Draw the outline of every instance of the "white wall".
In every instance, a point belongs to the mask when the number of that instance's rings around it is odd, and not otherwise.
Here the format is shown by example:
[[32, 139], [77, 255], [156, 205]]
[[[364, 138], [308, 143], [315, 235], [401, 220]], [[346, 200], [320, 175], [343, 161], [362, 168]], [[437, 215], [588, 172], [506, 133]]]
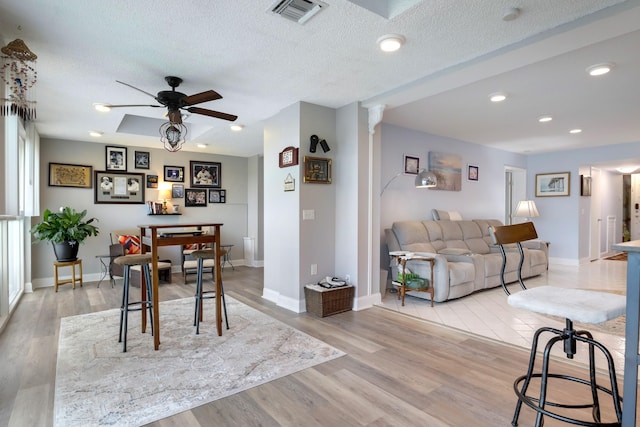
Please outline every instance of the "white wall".
[[[40, 173], [41, 209], [57, 210], [61, 206], [69, 206], [79, 210], [88, 210], [88, 217], [97, 217], [100, 231], [99, 236], [89, 238], [80, 248], [79, 257], [83, 259], [83, 274], [96, 276], [100, 269], [99, 260], [94, 256], [108, 253], [109, 232], [118, 229], [130, 229], [142, 224], [186, 223], [219, 222], [224, 224], [221, 230], [223, 244], [233, 244], [231, 260], [243, 260], [243, 239], [247, 234], [248, 209], [247, 204], [247, 158], [223, 156], [181, 151], [172, 154], [162, 149], [152, 149], [128, 147], [128, 172], [133, 172], [158, 175], [162, 182], [164, 165], [184, 166], [187, 176], [190, 160], [212, 161], [221, 162], [221, 187], [227, 190], [225, 204], [211, 204], [206, 207], [184, 207], [184, 199], [175, 199], [181, 206], [182, 216], [147, 216], [145, 204], [94, 204], [94, 189], [85, 189], [48, 186], [48, 162], [90, 165], [96, 170], [105, 170], [105, 145], [87, 142], [43, 139], [41, 143]], [[35, 281], [39, 279], [39, 286], [52, 284], [52, 266], [55, 259], [50, 243], [40, 243], [33, 246], [32, 273]], [[134, 169], [133, 157], [135, 149], [150, 152], [150, 170]], [[161, 248], [160, 255], [162, 259], [171, 259], [175, 269], [180, 263], [180, 251], [178, 247]], [[145, 200], [158, 200], [158, 189], [145, 189]], [[188, 175], [185, 180], [185, 188], [190, 188]], [[40, 216], [33, 219], [38, 222]]]
[[[540, 215], [535, 221], [536, 226], [539, 236], [551, 242], [550, 249], [550, 257], [553, 262], [576, 264], [589, 254], [588, 241], [584, 234], [588, 228], [584, 223], [589, 221], [589, 213], [584, 209], [587, 197], [580, 197], [580, 169], [585, 166], [596, 166], [600, 163], [626, 159], [630, 162], [639, 162], [640, 142], [606, 146], [532, 155], [527, 156], [529, 197], [535, 199]], [[566, 172], [571, 172], [569, 197], [534, 197], [535, 191], [535, 174], [540, 173]], [[614, 212], [615, 206], [606, 207], [605, 212]], [[618, 190], [608, 188], [601, 193]], [[605, 203], [612, 204], [618, 203], [609, 200]], [[617, 216], [622, 217], [622, 210]]]
[[[448, 191], [414, 188], [414, 175], [401, 175], [390, 184], [381, 196], [380, 205], [380, 224], [382, 233], [396, 221], [404, 220], [431, 219], [431, 209], [454, 210], [460, 212], [465, 219], [488, 218], [503, 220], [505, 205], [504, 193], [505, 183], [505, 166], [526, 168], [526, 157], [521, 155], [468, 143], [391, 125], [382, 124], [382, 168], [380, 184], [381, 188], [399, 172], [403, 170], [403, 154], [420, 157], [420, 168], [427, 168], [428, 152], [433, 151], [457, 154], [462, 157], [462, 191]], [[468, 164], [479, 166], [479, 181], [468, 181], [466, 168]]]

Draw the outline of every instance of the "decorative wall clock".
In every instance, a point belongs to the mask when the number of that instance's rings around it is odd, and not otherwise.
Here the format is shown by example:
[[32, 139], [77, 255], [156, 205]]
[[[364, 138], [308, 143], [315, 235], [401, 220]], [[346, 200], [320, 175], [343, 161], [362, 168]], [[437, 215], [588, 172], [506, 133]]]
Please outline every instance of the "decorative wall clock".
[[297, 165], [299, 164], [299, 157], [298, 155], [299, 149], [295, 147], [290, 146], [283, 149], [279, 154], [279, 167], [282, 168]]

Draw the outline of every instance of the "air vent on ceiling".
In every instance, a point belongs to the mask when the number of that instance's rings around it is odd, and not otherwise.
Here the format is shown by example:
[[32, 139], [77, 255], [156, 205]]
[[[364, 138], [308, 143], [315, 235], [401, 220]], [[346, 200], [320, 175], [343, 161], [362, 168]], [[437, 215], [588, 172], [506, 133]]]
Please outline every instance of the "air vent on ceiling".
[[270, 8], [271, 12], [293, 21], [303, 24], [316, 14], [323, 8], [328, 6], [326, 4], [317, 0], [279, 0]]

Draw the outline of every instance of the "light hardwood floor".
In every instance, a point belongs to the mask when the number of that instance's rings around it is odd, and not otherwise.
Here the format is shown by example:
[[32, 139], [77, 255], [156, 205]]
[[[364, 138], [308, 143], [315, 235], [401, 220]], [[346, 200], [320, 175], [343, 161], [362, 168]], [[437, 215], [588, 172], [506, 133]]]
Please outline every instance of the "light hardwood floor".
[[[257, 309], [346, 352], [346, 356], [150, 424], [154, 426], [397, 426], [510, 426], [515, 400], [512, 384], [514, 379], [523, 373], [528, 359], [528, 352], [520, 348], [451, 329], [378, 307], [321, 318], [304, 313], [296, 314], [278, 307], [262, 298], [262, 269], [237, 267], [224, 270], [223, 278], [227, 294]], [[0, 426], [52, 426], [55, 371], [60, 317], [117, 308], [121, 297], [121, 281], [114, 290], [104, 281], [98, 290], [95, 283], [86, 283], [83, 288], [61, 287], [57, 295], [51, 287], [25, 295], [0, 339]], [[161, 284], [159, 299], [164, 300], [193, 296], [195, 285], [183, 285], [178, 275], [174, 275], [174, 284]], [[552, 397], [559, 400], [580, 398], [588, 399], [589, 393], [584, 387], [562, 385], [555, 388]], [[534, 418], [532, 411], [523, 408], [520, 426], [531, 426]], [[564, 372], [584, 375], [583, 369], [559, 363]], [[611, 406], [606, 404], [605, 417], [611, 418]], [[561, 425], [549, 419], [544, 426]], [[214, 327], [209, 321], [203, 327]]]

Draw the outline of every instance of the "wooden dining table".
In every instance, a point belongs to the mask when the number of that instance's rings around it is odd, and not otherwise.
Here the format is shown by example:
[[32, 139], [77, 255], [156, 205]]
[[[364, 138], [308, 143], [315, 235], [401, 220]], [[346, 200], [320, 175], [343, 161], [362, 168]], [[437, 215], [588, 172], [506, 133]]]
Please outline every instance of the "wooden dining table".
[[[146, 253], [149, 246], [152, 256], [152, 301], [154, 344], [155, 351], [159, 349], [160, 343], [160, 314], [158, 292], [159, 279], [158, 274], [158, 248], [164, 246], [171, 246], [198, 243], [212, 243], [216, 252], [215, 261], [215, 307], [216, 325], [218, 336], [222, 336], [221, 299], [221, 269], [220, 260], [221, 246], [220, 229], [223, 224], [219, 223], [196, 223], [194, 224], [163, 224], [139, 225], [141, 240], [141, 252]], [[142, 309], [142, 332], [146, 330], [146, 310]], [[142, 275], [141, 298], [145, 300], [145, 293], [144, 275]], [[209, 228], [208, 233], [203, 228]]]

